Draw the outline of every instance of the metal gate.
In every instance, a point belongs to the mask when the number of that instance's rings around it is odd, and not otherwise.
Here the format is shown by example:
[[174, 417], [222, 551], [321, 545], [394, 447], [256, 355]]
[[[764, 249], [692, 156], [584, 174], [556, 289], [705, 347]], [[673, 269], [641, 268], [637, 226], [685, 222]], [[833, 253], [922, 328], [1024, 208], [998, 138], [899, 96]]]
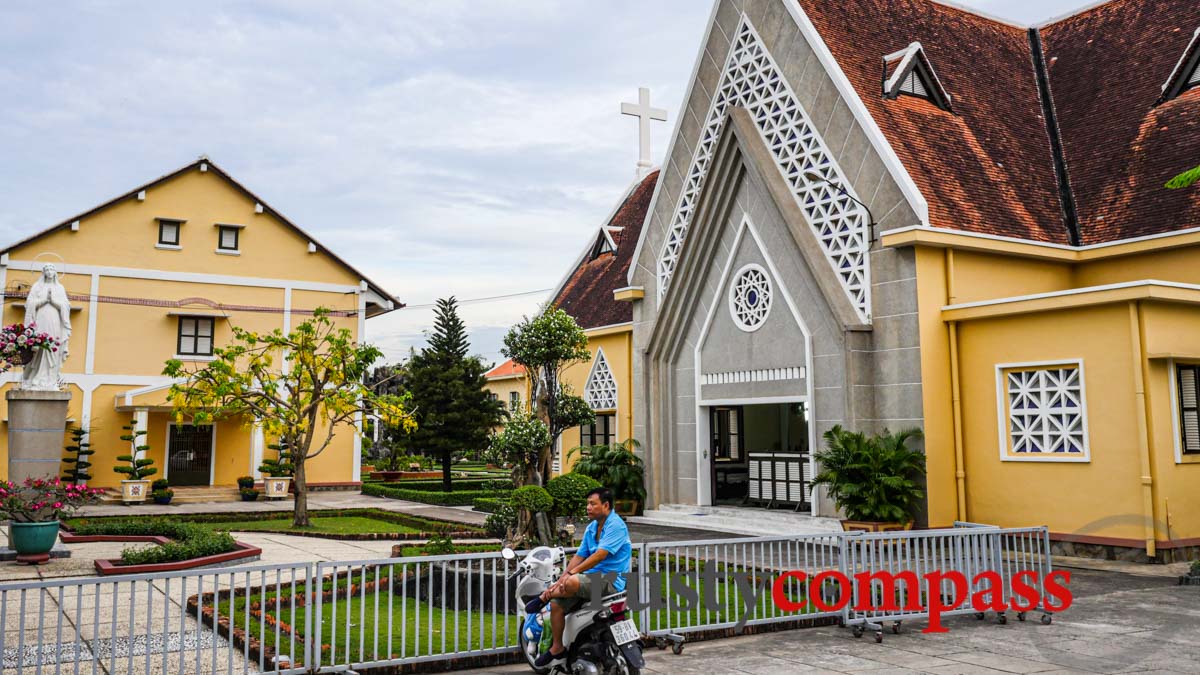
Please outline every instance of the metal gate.
[[206, 486], [210, 484], [214, 439], [212, 426], [206, 425], [202, 426], [173, 424], [169, 426], [168, 447], [168, 477], [172, 486]]

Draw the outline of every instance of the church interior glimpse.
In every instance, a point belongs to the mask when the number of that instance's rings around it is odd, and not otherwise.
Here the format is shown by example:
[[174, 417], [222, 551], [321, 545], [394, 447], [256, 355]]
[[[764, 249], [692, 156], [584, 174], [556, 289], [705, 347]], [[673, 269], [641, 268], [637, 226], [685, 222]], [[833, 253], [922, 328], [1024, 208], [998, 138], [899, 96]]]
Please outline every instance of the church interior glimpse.
[[713, 406], [708, 409], [709, 421], [713, 504], [721, 505], [789, 506], [799, 510], [811, 510], [805, 485], [810, 476], [807, 408], [804, 402], [790, 402], [737, 406]]

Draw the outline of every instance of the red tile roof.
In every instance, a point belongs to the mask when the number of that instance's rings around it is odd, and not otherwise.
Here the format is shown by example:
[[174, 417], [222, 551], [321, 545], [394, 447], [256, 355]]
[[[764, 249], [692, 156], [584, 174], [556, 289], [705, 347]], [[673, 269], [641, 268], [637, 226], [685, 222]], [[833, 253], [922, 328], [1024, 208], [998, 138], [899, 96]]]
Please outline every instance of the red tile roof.
[[514, 363], [512, 359], [509, 359], [486, 372], [485, 376], [488, 380], [507, 378], [524, 375], [526, 371], [525, 367], [519, 364]]
[[[1069, 230], [1041, 99], [1029, 33], [1024, 29], [928, 0], [793, 0], [800, 3], [929, 203], [932, 226], [1058, 243], [1070, 243]], [[1052, 100], [1063, 142], [1066, 171], [1078, 214], [1083, 245], [1200, 225], [1200, 190], [1164, 190], [1168, 178], [1200, 162], [1200, 93], [1195, 90], [1155, 108], [1161, 87], [1200, 21], [1200, 4], [1190, 0], [1116, 0], [1040, 29]], [[881, 58], [916, 41], [921, 43], [936, 74], [953, 98], [953, 113], [944, 112], [927, 101], [907, 96], [889, 102], [880, 96]]]
[[632, 303], [614, 301], [613, 290], [627, 285], [626, 276], [631, 263], [659, 173], [655, 170], [639, 182], [631, 191], [606, 225], [617, 247], [614, 253], [603, 253], [593, 258], [592, 253], [596, 238], [590, 239], [585, 254], [554, 299], [554, 305], [560, 307], [573, 317], [580, 326], [587, 329], [632, 322]]

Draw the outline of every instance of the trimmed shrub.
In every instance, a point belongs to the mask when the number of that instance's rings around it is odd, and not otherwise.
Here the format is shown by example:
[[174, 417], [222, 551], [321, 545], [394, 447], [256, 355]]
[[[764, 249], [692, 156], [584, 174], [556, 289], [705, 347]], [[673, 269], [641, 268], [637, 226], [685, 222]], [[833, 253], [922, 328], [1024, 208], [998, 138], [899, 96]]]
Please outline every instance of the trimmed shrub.
[[586, 516], [586, 498], [588, 492], [601, 486], [599, 482], [592, 478], [584, 475], [572, 472], [555, 477], [547, 482], [546, 489], [554, 500], [553, 515], [572, 518], [582, 518]]
[[495, 538], [502, 539], [506, 538], [510, 532], [515, 528], [518, 522], [517, 510], [509, 503], [506, 501], [499, 505], [496, 511], [488, 516], [485, 522], [484, 528], [487, 535]]
[[236, 542], [228, 533], [214, 532], [195, 524], [150, 518], [136, 520], [84, 521], [75, 528], [75, 535], [162, 536], [175, 540], [166, 544], [138, 549], [124, 549], [121, 554], [122, 564], [131, 565], [173, 562], [229, 552], [236, 548]]
[[503, 506], [509, 503], [507, 498], [497, 498], [489, 497], [487, 498], [476, 498], [473, 502], [473, 506], [475, 511], [490, 513], [495, 513]]
[[476, 498], [496, 497], [497, 491], [475, 490], [468, 490], [448, 492], [414, 490], [389, 484], [364, 483], [361, 488], [362, 494], [372, 496], [421, 502], [429, 504], [453, 506], [471, 506]]
[[511, 504], [517, 508], [526, 510], [532, 513], [541, 513], [550, 512], [554, 506], [554, 499], [546, 489], [535, 485], [526, 485], [514, 491], [510, 498]]

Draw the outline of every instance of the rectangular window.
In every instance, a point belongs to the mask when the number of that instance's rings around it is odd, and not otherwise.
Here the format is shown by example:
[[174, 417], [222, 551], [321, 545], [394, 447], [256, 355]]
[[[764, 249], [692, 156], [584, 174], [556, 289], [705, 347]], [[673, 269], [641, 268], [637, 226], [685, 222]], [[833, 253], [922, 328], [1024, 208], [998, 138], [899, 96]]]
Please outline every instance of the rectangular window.
[[580, 446], [599, 445], [612, 445], [615, 441], [615, 414], [597, 414], [593, 423], [589, 425], [581, 425], [580, 430]]
[[520, 407], [520, 392], [510, 392], [509, 397], [509, 406], [514, 409]]
[[1001, 459], [1008, 461], [1089, 461], [1089, 448], [1086, 420], [1086, 409], [1082, 361], [1069, 364], [1031, 368], [1034, 364], [1013, 364], [997, 367], [999, 382], [1000, 408], [1004, 422], [1001, 426]]
[[190, 355], [211, 356], [213, 352], [214, 319], [210, 317], [189, 317], [185, 316], [179, 318], [177, 354], [182, 355]]
[[498, 400], [498, 396], [499, 395], [494, 392], [489, 392], [489, 399], [493, 401], [494, 401]]
[[738, 463], [743, 462], [744, 452], [744, 437], [741, 431], [744, 425], [743, 409], [740, 407], [724, 408], [717, 407], [712, 409], [710, 419], [711, 447], [714, 460]]
[[1176, 370], [1181, 440], [1181, 452], [1185, 455], [1200, 454], [1200, 405], [1198, 405], [1200, 382], [1200, 365], [1177, 365]]
[[218, 249], [225, 251], [239, 251], [239, 244], [240, 228], [234, 227], [220, 226], [219, 229]]
[[159, 228], [158, 245], [177, 246], [180, 244], [180, 231], [181, 221], [159, 219]]

